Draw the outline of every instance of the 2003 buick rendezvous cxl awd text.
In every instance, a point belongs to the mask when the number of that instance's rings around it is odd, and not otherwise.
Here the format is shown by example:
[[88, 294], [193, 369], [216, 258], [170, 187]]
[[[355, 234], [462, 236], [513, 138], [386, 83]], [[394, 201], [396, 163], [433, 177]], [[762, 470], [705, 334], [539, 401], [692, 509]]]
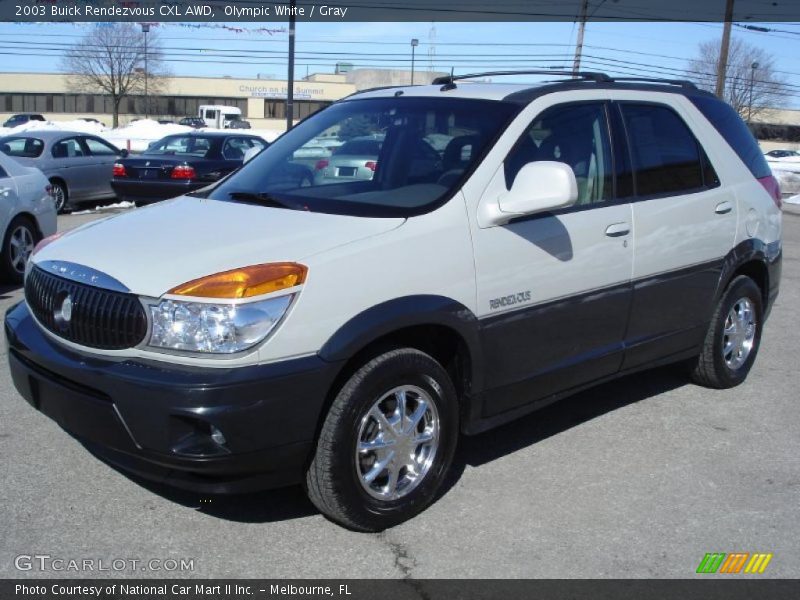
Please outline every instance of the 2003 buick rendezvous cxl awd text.
[[[449, 467], [459, 435], [481, 432], [592, 384], [658, 364], [687, 360], [696, 383], [722, 389], [742, 383], [755, 360], [765, 319], [779, 289], [781, 246], [780, 194], [756, 142], [731, 107], [685, 82], [613, 80], [602, 74], [583, 74], [581, 78], [533, 85], [463, 83], [448, 77], [428, 86], [383, 89], [356, 94], [306, 119], [237, 172], [210, 188], [79, 228], [38, 246], [25, 279], [25, 299], [6, 316], [10, 366], [17, 389], [27, 400], [112, 463], [146, 477], [165, 477], [173, 485], [210, 492], [228, 492], [303, 482], [312, 501], [327, 517], [354, 529], [372, 531], [396, 525], [432, 503]], [[299, 183], [295, 166], [320, 137], [379, 139], [378, 156], [368, 158], [371, 179], [344, 172]], [[348, 169], [320, 159], [313, 169]]]

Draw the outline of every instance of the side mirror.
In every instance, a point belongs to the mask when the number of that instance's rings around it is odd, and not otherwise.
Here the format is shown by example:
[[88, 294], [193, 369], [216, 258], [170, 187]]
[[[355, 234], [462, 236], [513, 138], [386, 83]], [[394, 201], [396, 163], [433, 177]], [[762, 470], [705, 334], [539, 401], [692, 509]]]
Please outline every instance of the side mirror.
[[125, 158], [129, 156], [129, 151], [126, 149], [122, 149], [119, 151], [119, 155], [121, 158]]
[[524, 165], [518, 173], [510, 190], [498, 198], [498, 204], [501, 215], [507, 215], [508, 220], [518, 217], [568, 207], [574, 204], [578, 197], [577, 181], [574, 172], [570, 166], [562, 162], [550, 161], [538, 161]]

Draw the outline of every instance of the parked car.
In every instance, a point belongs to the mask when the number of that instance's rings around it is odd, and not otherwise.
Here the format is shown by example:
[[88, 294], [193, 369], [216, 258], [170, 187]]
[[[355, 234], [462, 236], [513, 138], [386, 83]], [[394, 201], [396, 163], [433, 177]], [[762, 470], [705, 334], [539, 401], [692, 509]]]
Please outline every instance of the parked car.
[[4, 122], [3, 127], [8, 128], [12, 128], [33, 121], [44, 121], [46, 120], [43, 115], [35, 113], [19, 113], [12, 116]]
[[85, 118], [80, 118], [77, 120], [81, 120], [86, 122], [93, 123], [101, 125], [105, 127], [105, 123], [100, 121], [96, 118], [92, 118], [84, 117]]
[[189, 126], [197, 129], [206, 127], [206, 123], [202, 118], [198, 117], [185, 117], [179, 120], [179, 125]]
[[251, 129], [251, 125], [250, 122], [238, 116], [235, 116], [225, 123], [225, 128], [232, 129]]
[[170, 119], [159, 119], [156, 121], [160, 124], [165, 124], [163, 125], [170, 124], [174, 124], [174, 121]]
[[777, 149], [765, 153], [766, 156], [772, 158], [793, 158], [800, 157], [800, 153], [794, 150], [782, 149]]
[[120, 199], [142, 204], [174, 197], [206, 186], [219, 180], [243, 165], [245, 152], [252, 147], [263, 147], [267, 145], [266, 141], [257, 136], [228, 132], [190, 132], [185, 134], [171, 135], [151, 144], [142, 154], [118, 160], [114, 166], [111, 186]]
[[110, 185], [114, 163], [127, 153], [99, 137], [80, 132], [57, 130], [40, 130], [16, 134], [0, 138], [0, 151], [25, 165], [39, 168], [50, 181], [58, 212], [90, 202], [113, 198], [115, 194]]
[[[756, 359], [765, 322], [779, 290], [782, 254], [780, 192], [750, 131], [728, 104], [686, 82], [615, 81], [605, 74], [569, 74], [559, 83], [545, 70], [546, 84], [469, 83], [448, 76], [426, 86], [379, 89], [352, 95], [305, 119], [229, 177], [204, 190], [146, 210], [133, 211], [68, 233], [34, 253], [25, 286], [25, 301], [7, 313], [8, 358], [14, 383], [24, 398], [121, 469], [207, 494], [303, 482], [311, 500], [329, 518], [352, 529], [375, 532], [397, 524], [427, 508], [442, 491], [459, 437], [496, 427], [589, 386], [658, 365], [683, 361], [695, 383], [722, 390], [743, 383]], [[384, 137], [379, 149], [357, 154], [377, 161], [373, 176], [315, 180], [314, 185], [288, 187], [285, 175], [298, 150], [331, 130]], [[424, 140], [434, 133], [446, 136], [440, 153]], [[189, 142], [170, 142], [166, 147], [188, 148]]]
[[383, 140], [382, 136], [373, 137], [365, 136], [352, 138], [339, 147], [327, 149], [315, 146], [298, 149], [298, 154], [304, 157], [306, 153], [311, 153], [318, 148], [328, 156], [317, 160], [315, 164], [315, 180], [318, 184], [356, 180], [371, 180], [374, 175]]
[[24, 166], [0, 152], [0, 232], [2, 236], [2, 249], [0, 249], [0, 278], [3, 282], [22, 283], [29, 258], [35, 246], [43, 237], [56, 233], [56, 213], [49, 182], [39, 169]]

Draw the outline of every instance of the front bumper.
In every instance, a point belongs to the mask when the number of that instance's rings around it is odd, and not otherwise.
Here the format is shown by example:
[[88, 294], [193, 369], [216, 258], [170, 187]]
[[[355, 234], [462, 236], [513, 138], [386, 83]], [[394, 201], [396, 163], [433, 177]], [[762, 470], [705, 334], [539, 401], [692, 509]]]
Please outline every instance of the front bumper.
[[[231, 493], [288, 485], [301, 481], [313, 448], [324, 401], [340, 366], [314, 356], [263, 365], [227, 368], [198, 368], [162, 362], [109, 357], [78, 353], [65, 347], [44, 334], [23, 302], [8, 311], [5, 322], [10, 370], [16, 388], [27, 401], [112, 464], [146, 478], [205, 493]], [[210, 425], [226, 437], [223, 445], [212, 441]]]

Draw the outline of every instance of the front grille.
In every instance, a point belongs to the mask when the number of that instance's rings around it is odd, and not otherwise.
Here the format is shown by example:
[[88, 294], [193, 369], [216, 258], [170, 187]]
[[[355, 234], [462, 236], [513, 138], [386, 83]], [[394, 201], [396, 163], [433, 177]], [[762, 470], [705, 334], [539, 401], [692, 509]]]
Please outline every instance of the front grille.
[[[118, 350], [136, 346], [144, 339], [147, 329], [147, 321], [144, 309], [136, 296], [86, 285], [53, 275], [37, 267], [33, 267], [25, 280], [25, 295], [27, 303], [37, 320], [51, 332], [74, 343], [94, 348], [109, 350]], [[56, 318], [67, 295], [72, 300], [72, 312], [69, 322]]]

